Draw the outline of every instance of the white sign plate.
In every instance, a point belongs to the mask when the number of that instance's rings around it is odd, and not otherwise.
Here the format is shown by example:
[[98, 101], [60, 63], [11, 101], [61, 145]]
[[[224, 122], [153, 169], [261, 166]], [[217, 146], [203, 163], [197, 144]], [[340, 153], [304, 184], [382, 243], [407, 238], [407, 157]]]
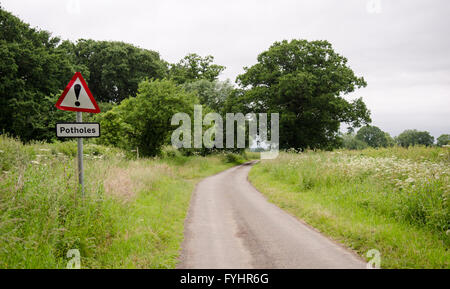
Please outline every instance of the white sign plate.
[[64, 138], [91, 138], [100, 137], [100, 127], [99, 123], [82, 123], [75, 122], [71, 123], [56, 123], [56, 133], [57, 137]]

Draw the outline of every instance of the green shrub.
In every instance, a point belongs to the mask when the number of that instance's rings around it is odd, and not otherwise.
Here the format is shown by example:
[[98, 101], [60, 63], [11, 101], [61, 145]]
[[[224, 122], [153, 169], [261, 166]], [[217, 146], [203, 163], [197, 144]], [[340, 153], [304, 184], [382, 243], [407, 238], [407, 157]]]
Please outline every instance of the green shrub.
[[244, 163], [246, 161], [243, 156], [238, 154], [232, 153], [225, 153], [223, 156], [225, 162], [229, 163], [240, 164]]
[[163, 147], [160, 154], [162, 158], [176, 158], [182, 156], [181, 152], [177, 149], [169, 145]]

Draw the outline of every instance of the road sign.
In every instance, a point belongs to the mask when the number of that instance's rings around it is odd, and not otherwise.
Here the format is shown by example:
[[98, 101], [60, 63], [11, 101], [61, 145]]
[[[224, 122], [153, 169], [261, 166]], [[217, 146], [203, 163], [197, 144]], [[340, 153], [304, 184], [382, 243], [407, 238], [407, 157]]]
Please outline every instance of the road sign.
[[56, 133], [57, 137], [64, 138], [93, 138], [100, 137], [100, 127], [99, 123], [93, 123], [68, 122], [64, 123], [56, 123]]
[[84, 196], [84, 182], [83, 149], [83, 138], [88, 137], [96, 137], [100, 136], [100, 127], [98, 123], [82, 123], [82, 112], [99, 113], [100, 110], [94, 98], [80, 72], [76, 72], [64, 90], [57, 102], [56, 107], [61, 110], [72, 111], [76, 111], [76, 123], [60, 123], [56, 125], [56, 132], [58, 137], [77, 137], [78, 174], [82, 193]]
[[87, 85], [80, 72], [76, 72], [58, 100], [56, 104], [56, 107], [61, 110], [73, 111], [80, 112], [99, 113], [100, 110], [94, 98]]

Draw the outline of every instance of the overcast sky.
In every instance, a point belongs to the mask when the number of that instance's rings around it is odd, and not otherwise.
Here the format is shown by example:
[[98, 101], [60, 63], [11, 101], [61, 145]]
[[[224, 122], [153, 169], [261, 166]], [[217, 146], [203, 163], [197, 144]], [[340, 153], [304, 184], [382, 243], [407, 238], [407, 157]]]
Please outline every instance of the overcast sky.
[[176, 62], [187, 54], [193, 52], [203, 55], [214, 55], [216, 63], [228, 67], [220, 77], [234, 81], [237, 75], [243, 72], [243, 67], [255, 64], [257, 55], [268, 48], [273, 42], [292, 38], [312, 40], [325, 39], [332, 43], [336, 51], [349, 59], [349, 64], [358, 75], [366, 79], [368, 86], [352, 94], [349, 98], [362, 96], [372, 113], [373, 124], [395, 136], [405, 129], [413, 128], [430, 131], [435, 137], [450, 132], [450, 1], [446, 0], [281, 0], [150, 0], [146, 1], [136, 0], [0, 0], [1, 6], [33, 26], [50, 31], [56, 36], [74, 41], [80, 38], [91, 38], [97, 40], [116, 40], [131, 43], [140, 47], [158, 51], [166, 61]]

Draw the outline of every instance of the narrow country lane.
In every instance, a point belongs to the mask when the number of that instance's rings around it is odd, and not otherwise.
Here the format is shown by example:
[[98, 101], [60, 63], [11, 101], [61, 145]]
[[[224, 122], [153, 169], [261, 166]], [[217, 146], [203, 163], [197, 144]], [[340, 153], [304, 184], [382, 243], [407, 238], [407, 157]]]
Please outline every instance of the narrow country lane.
[[185, 229], [185, 239], [182, 245], [182, 251], [178, 268], [323, 268], [365, 268], [365, 262], [358, 256], [325, 237], [274, 205], [270, 203], [248, 182], [247, 177], [253, 163], [248, 163], [230, 169], [214, 176], [209, 177], [199, 183], [192, 198]]

